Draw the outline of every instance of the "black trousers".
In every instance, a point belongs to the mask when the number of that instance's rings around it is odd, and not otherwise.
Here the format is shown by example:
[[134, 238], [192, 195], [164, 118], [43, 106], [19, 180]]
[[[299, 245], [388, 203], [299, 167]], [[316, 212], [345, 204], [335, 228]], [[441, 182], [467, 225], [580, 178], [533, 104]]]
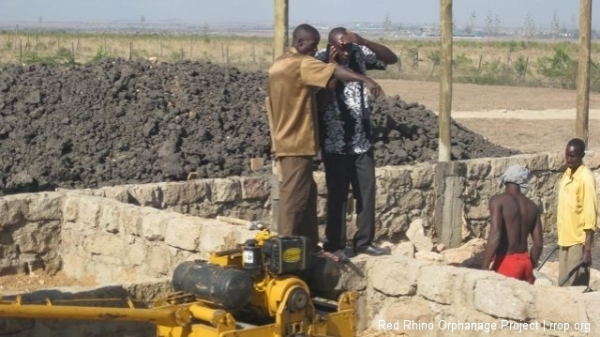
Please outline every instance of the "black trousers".
[[375, 206], [375, 165], [372, 151], [363, 154], [355, 155], [345, 155], [322, 153], [325, 167], [326, 183], [328, 192], [327, 201], [327, 216], [326, 235], [327, 241], [324, 245], [325, 251], [333, 251], [345, 248], [347, 239], [346, 220], [348, 194], [350, 185], [352, 185], [353, 196], [356, 202], [357, 222], [357, 231], [354, 236], [353, 241], [354, 248], [363, 247], [371, 244], [374, 238]]

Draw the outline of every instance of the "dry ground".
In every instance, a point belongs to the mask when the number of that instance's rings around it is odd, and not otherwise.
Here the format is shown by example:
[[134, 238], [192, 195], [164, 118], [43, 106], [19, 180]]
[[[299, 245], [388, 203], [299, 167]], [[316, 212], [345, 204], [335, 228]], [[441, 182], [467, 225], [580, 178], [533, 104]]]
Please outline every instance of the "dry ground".
[[[453, 88], [452, 118], [470, 129], [486, 137], [494, 143], [526, 152], [553, 151], [562, 151], [567, 141], [575, 135], [575, 122], [577, 93], [573, 90], [566, 90], [538, 88], [492, 86], [454, 83]], [[407, 102], [418, 102], [435, 112], [439, 109], [439, 82], [430, 82], [391, 80], [379, 80], [387, 96], [398, 95]], [[600, 93], [590, 93], [589, 149], [600, 151], [600, 133], [594, 132], [600, 128]]]
[[[454, 83], [453, 88], [453, 118], [470, 129], [486, 137], [494, 143], [526, 152], [553, 151], [562, 151], [566, 143], [575, 133], [575, 109], [576, 91], [538, 88], [484, 86]], [[391, 96], [398, 94], [406, 102], [418, 102], [435, 112], [439, 109], [439, 82], [430, 82], [387, 80], [380, 80], [386, 94]], [[59, 273], [56, 277], [42, 274], [30, 276], [22, 275], [0, 277], [0, 292], [10, 291], [27, 292], [43, 288], [50, 288], [58, 286], [90, 285], [90, 280], [76, 280], [65, 277]], [[596, 132], [600, 127], [600, 93], [591, 93], [590, 98], [590, 110], [589, 141], [591, 150], [600, 150], [600, 133]], [[374, 331], [361, 333], [360, 337], [376, 337], [389, 336], [393, 334]]]

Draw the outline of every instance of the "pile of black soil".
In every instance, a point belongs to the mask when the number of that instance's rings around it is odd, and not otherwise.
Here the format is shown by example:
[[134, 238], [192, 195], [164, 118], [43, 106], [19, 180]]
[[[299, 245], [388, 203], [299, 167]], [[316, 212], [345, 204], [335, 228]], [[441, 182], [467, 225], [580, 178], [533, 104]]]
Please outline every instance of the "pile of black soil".
[[[71, 188], [92, 188], [111, 185], [185, 180], [190, 172], [197, 172], [200, 178], [250, 174], [249, 158], [270, 156], [270, 138], [264, 102], [267, 75], [263, 72], [247, 73], [209, 63], [187, 61], [174, 64], [153, 64], [149, 62], [114, 59], [82, 65], [60, 66], [33, 65], [24, 67], [7, 65], [0, 71], [0, 194], [47, 190], [58, 187]], [[375, 151], [378, 166], [406, 164], [435, 160], [437, 156], [438, 125], [436, 116], [422, 105], [406, 103], [396, 97], [379, 99], [373, 103], [373, 119], [377, 139]], [[516, 152], [490, 143], [480, 136], [453, 122], [452, 131], [453, 143], [452, 152], [455, 159], [507, 156]]]

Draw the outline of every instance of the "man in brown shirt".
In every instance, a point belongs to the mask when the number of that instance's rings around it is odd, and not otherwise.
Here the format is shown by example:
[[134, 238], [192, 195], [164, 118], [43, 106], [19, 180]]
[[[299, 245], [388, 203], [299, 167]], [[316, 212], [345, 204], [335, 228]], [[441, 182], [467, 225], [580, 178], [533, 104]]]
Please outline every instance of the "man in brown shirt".
[[362, 81], [374, 96], [381, 94], [381, 87], [371, 79], [334, 63], [327, 64], [314, 58], [321, 36], [315, 28], [307, 24], [303, 24], [294, 29], [292, 46], [276, 60], [269, 70], [268, 83], [268, 94], [271, 113], [271, 135], [273, 142], [273, 148], [279, 161], [282, 182], [279, 203], [278, 234], [283, 236], [296, 235], [306, 236], [311, 242], [311, 246], [314, 252], [318, 251], [318, 229], [316, 205], [317, 196], [316, 185], [313, 178], [312, 157], [318, 153], [319, 149], [315, 94], [316, 88], [325, 88], [333, 77], [346, 81]]

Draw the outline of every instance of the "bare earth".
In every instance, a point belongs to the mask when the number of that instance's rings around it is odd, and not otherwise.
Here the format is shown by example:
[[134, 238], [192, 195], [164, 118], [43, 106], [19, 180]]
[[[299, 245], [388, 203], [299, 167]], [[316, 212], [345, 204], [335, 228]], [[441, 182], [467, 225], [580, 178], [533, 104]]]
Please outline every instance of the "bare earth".
[[[487, 86], [454, 83], [453, 91], [452, 117], [458, 122], [475, 132], [484, 136], [493, 143], [525, 152], [562, 151], [567, 141], [575, 135], [575, 121], [576, 91], [538, 88]], [[380, 80], [379, 82], [388, 96], [399, 95], [405, 102], [417, 102], [436, 112], [439, 106], [439, 83], [435, 82]], [[60, 286], [85, 285], [94, 285], [92, 280], [76, 280], [60, 274], [50, 276], [40, 272], [32, 275], [13, 275], [0, 277], [0, 292], [28, 292]], [[600, 133], [594, 131], [600, 129], [600, 93], [590, 93], [589, 146], [591, 150], [600, 150]], [[377, 337], [392, 335], [376, 331], [360, 333], [360, 337]]]
[[[576, 102], [577, 94], [575, 90], [517, 87], [487, 86], [453, 83], [452, 118], [469, 129], [484, 136], [493, 143], [525, 152], [562, 151], [567, 141], [575, 135]], [[439, 108], [439, 83], [435, 82], [379, 80], [387, 96], [399, 95], [405, 102], [418, 102], [436, 113]], [[590, 93], [589, 132], [589, 150], [600, 150], [600, 134], [594, 131], [600, 128], [600, 93]]]

